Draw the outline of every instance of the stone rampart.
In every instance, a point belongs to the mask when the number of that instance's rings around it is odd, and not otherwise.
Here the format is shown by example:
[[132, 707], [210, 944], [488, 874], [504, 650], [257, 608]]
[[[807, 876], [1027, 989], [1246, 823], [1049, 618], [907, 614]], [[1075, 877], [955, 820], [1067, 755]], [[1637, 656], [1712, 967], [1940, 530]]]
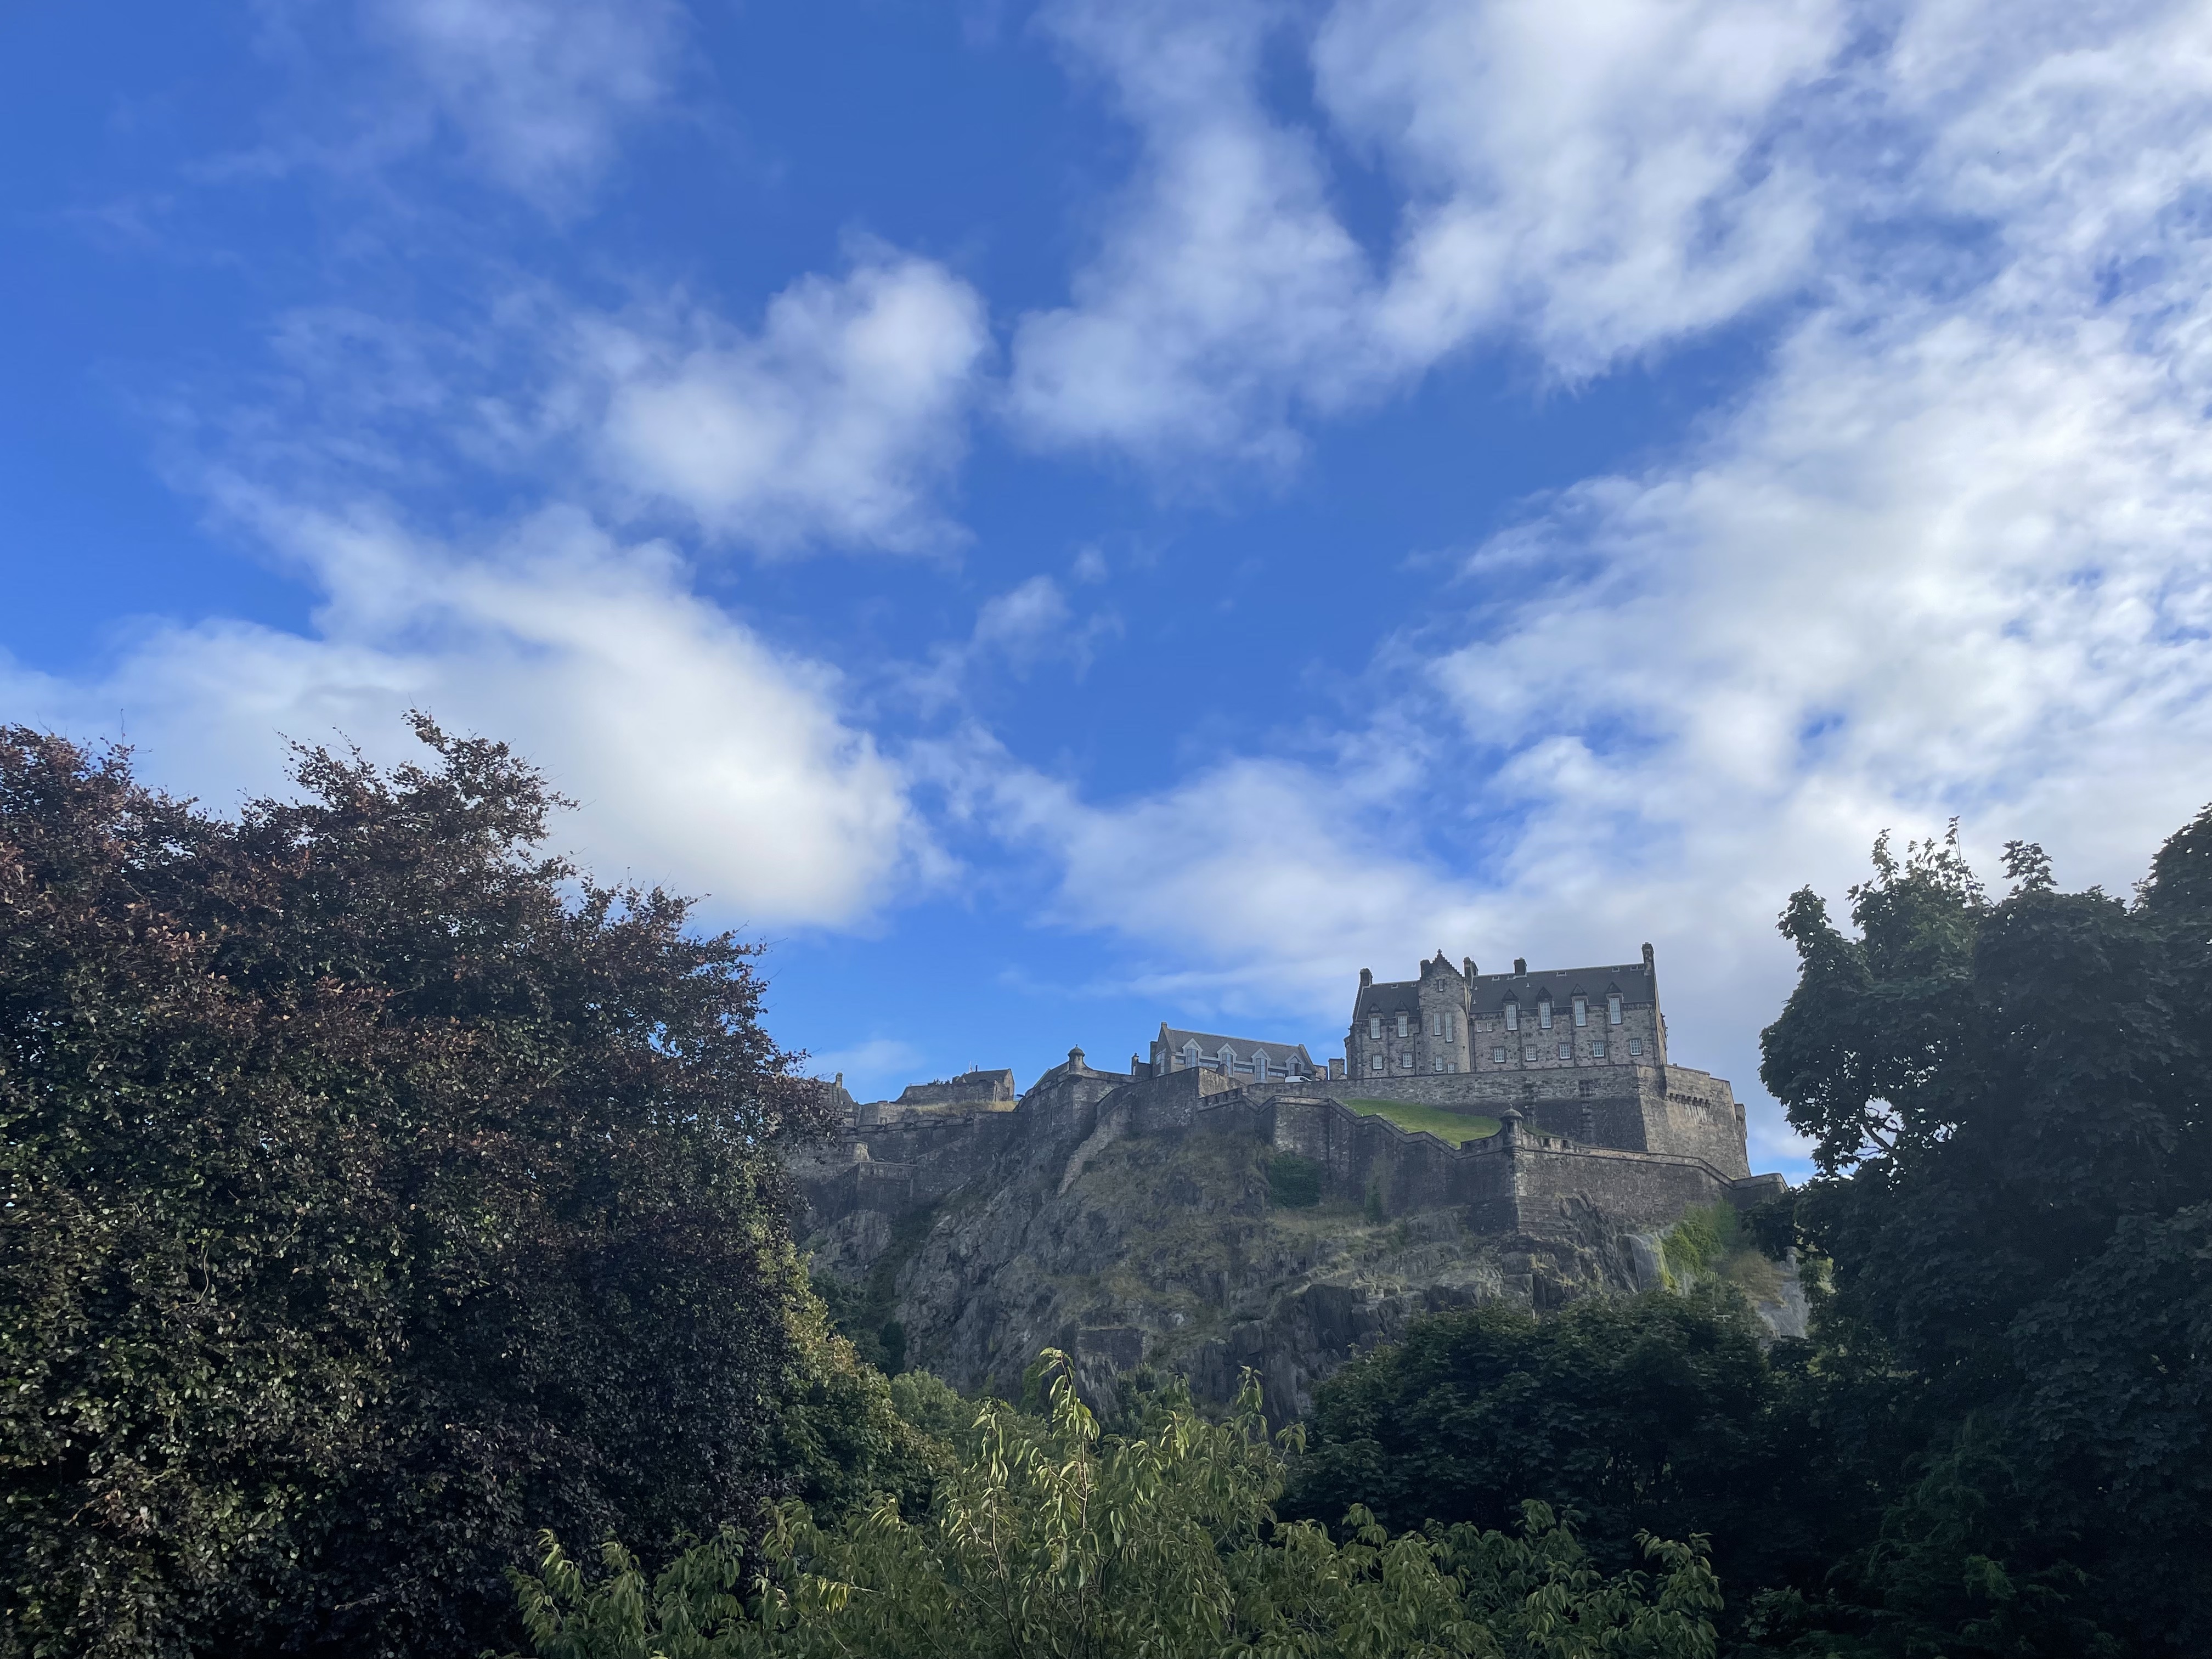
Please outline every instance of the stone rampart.
[[1237, 1083], [1206, 1069], [1128, 1074], [1094, 1071], [1077, 1054], [1039, 1079], [1012, 1111], [912, 1114], [874, 1125], [856, 1124], [840, 1148], [795, 1166], [817, 1227], [871, 1208], [891, 1216], [935, 1202], [989, 1175], [1006, 1156], [1049, 1171], [1064, 1191], [1103, 1148], [1126, 1136], [1159, 1138], [1200, 1131], [1250, 1136], [1322, 1164], [1329, 1197], [1379, 1205], [1387, 1216], [1461, 1206], [1474, 1231], [1549, 1237], [1594, 1207], [1628, 1231], [1669, 1224], [1688, 1208], [1724, 1198], [1746, 1206], [1783, 1189], [1779, 1177], [1750, 1177], [1743, 1158], [1741, 1115], [1723, 1082], [1686, 1068], [1621, 1068], [1638, 1086], [1625, 1095], [1499, 1092], [1486, 1079], [1437, 1077], [1420, 1082], [1461, 1085], [1458, 1097], [1422, 1103], [1504, 1116], [1500, 1133], [1458, 1146], [1350, 1108], [1346, 1098], [1370, 1097], [1366, 1079], [1317, 1091], [1314, 1079]]

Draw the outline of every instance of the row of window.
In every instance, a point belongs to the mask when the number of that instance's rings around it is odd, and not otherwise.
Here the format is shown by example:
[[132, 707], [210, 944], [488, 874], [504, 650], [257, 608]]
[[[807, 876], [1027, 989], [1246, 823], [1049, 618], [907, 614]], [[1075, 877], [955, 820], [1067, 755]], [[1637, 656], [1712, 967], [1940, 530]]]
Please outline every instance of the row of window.
[[[1442, 1056], [1434, 1056], [1431, 1060], [1431, 1069], [1434, 1073], [1453, 1074], [1460, 1070], [1456, 1062]], [[1368, 1070], [1370, 1074], [1380, 1074], [1388, 1068], [1388, 1058], [1381, 1053], [1370, 1052], [1368, 1057]], [[1415, 1058], [1411, 1050], [1401, 1051], [1397, 1058], [1397, 1069], [1403, 1071], [1413, 1071], [1415, 1067]]]
[[[1589, 1044], [1591, 1058], [1600, 1060], [1607, 1058], [1607, 1042], [1599, 1039]], [[1540, 1056], [1540, 1045], [1527, 1044], [1522, 1046], [1523, 1062], [1537, 1062]], [[1574, 1058], [1571, 1042], [1558, 1043], [1555, 1054], [1559, 1060], [1566, 1060]], [[1640, 1057], [1644, 1052], [1641, 1038], [1630, 1038], [1627, 1044], [1627, 1053], [1632, 1057]], [[1493, 1064], [1507, 1063], [1509, 1051], [1504, 1046], [1492, 1048], [1492, 1054]]]
[[[1427, 1035], [1447, 1042], [1456, 1042], [1456, 1014], [1450, 1011], [1432, 1012], [1427, 1021]], [[1589, 1024], [1589, 998], [1577, 994], [1571, 1000], [1571, 1023], [1578, 1028]], [[1537, 1028], [1548, 1030], [1553, 1026], [1553, 1006], [1548, 996], [1536, 1001]], [[1606, 1012], [1608, 1025], [1619, 1025], [1624, 1023], [1623, 1000], [1619, 994], [1607, 995]], [[1520, 1028], [1520, 1008], [1517, 1000], [1509, 999], [1503, 1006], [1504, 1030], [1516, 1032]], [[1410, 1012], [1400, 1010], [1394, 1016], [1395, 1035], [1401, 1039], [1410, 1035]], [[1370, 1015], [1368, 1035], [1371, 1041], [1382, 1041], [1386, 1032], [1383, 1015]]]
[[1288, 1057], [1279, 1066], [1271, 1066], [1268, 1057], [1262, 1052], [1257, 1052], [1249, 1060], [1238, 1060], [1232, 1047], [1224, 1043], [1215, 1054], [1203, 1054], [1194, 1042], [1187, 1042], [1179, 1055], [1185, 1068], [1213, 1069], [1227, 1073], [1249, 1074], [1263, 1079], [1271, 1076], [1294, 1078], [1307, 1074], [1296, 1057]]
[[[1371, 1074], [1381, 1074], [1389, 1068], [1389, 1058], [1381, 1052], [1370, 1051], [1367, 1059], [1367, 1071]], [[1460, 1069], [1455, 1062], [1440, 1055], [1431, 1059], [1431, 1071], [1442, 1073], [1455, 1073]], [[1415, 1056], [1411, 1049], [1404, 1049], [1397, 1054], [1396, 1069], [1407, 1072], [1415, 1069]], [[1522, 1049], [1523, 1063], [1539, 1063], [1541, 1058], [1540, 1045], [1527, 1043]], [[1601, 1040], [1590, 1043], [1591, 1058], [1601, 1060], [1607, 1058], [1607, 1043]], [[1562, 1061], [1573, 1060], [1572, 1042], [1560, 1042], [1556, 1047], [1556, 1057]], [[1506, 1065], [1510, 1051], [1503, 1046], [1492, 1048], [1492, 1058], [1493, 1064]], [[1630, 1038], [1626, 1048], [1630, 1058], [1641, 1057], [1643, 1051], [1641, 1038]]]
[[[1577, 1027], [1586, 1026], [1589, 1022], [1589, 998], [1577, 994], [1571, 1000], [1571, 1023]], [[1623, 998], [1620, 994], [1609, 994], [1606, 1000], [1607, 1024], [1618, 1025], [1624, 1022]], [[1553, 1005], [1547, 995], [1537, 1000], [1536, 1011], [1539, 1030], [1551, 1030], [1553, 1024]], [[1510, 998], [1502, 1005], [1505, 1030], [1516, 1032], [1520, 1026], [1520, 1008], [1516, 999]]]

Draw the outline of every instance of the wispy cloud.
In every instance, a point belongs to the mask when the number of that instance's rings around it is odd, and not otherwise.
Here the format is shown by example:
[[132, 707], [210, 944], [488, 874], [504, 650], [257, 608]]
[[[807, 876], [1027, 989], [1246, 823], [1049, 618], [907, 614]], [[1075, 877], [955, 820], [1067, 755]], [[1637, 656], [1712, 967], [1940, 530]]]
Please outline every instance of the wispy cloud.
[[254, 381], [199, 392], [178, 414], [191, 456], [178, 468], [186, 483], [211, 463], [240, 471], [301, 500], [340, 499], [365, 488], [433, 497], [465, 479], [496, 478], [608, 519], [777, 555], [819, 548], [941, 553], [963, 538], [943, 502], [953, 487], [990, 346], [981, 300], [969, 285], [937, 263], [864, 241], [842, 273], [802, 276], [769, 298], [756, 326], [745, 327], [681, 292], [657, 291], [617, 310], [586, 306], [547, 284], [512, 278], [446, 323], [433, 324], [340, 305], [300, 308], [280, 318], [270, 334], [275, 370]]
[[[1821, 192], [1809, 169], [1774, 142], [1789, 100], [1827, 69], [1845, 39], [1838, 0], [1476, 3], [1478, 0], [1343, 0], [1305, 34], [1299, 14], [1257, 0], [1111, 5], [1063, 0], [1042, 15], [1079, 70], [1100, 78], [1142, 140], [1141, 160], [1063, 307], [1023, 318], [1015, 337], [1011, 401], [1022, 432], [1036, 442], [1115, 447], [1180, 467], [1194, 451], [1282, 465], [1299, 453], [1301, 420], [1373, 398], [1480, 337], [1517, 340], [1571, 380], [1735, 316], [1804, 279], [1820, 223]], [[1347, 230], [1332, 194], [1331, 146], [1349, 144], [1382, 165], [1403, 194], [1393, 246], [1370, 252]], [[1285, 119], [1264, 97], [1271, 46], [1288, 41], [1308, 50], [1316, 126]]]
[[[1354, 958], [1404, 962], [1441, 942], [1455, 954], [1608, 960], [1648, 936], [1661, 945], [1678, 1033], [1740, 1034], [1677, 1045], [1751, 1085], [1757, 1012], [1778, 1007], [1792, 966], [1771, 926], [1782, 894], [1808, 878], [1833, 893], [1858, 874], [1876, 832], [1928, 833], [1959, 813], [1984, 860], [2012, 834], [2044, 840], [2069, 881], [2125, 886], [2161, 838], [2212, 794], [2212, 250], [2200, 207], [2212, 185], [2212, 19], [2200, 4], [2079, 11], [1943, 4], [1912, 11], [1831, 91], [1861, 131], [1887, 133], [1887, 149], [1830, 153], [1827, 288], [1781, 339], [1762, 381], [1647, 471], [1589, 479], [1483, 545], [1436, 595], [1431, 618], [1386, 646], [1376, 678], [1398, 689], [1338, 738], [1335, 758], [1235, 759], [1154, 796], [1103, 808], [1018, 768], [988, 785], [1008, 826], [1056, 860], [1067, 922], [1124, 932], [1139, 953], [1187, 963], [1191, 991], [1328, 1015]], [[1610, 239], [1630, 210], [1565, 190], [1595, 252], [1520, 268], [1538, 335], [1572, 313], [1585, 340], [1609, 340]], [[1801, 188], [1782, 196], [1717, 162], [1682, 163], [1682, 178], [1735, 180], [1715, 252], [1802, 244]], [[1701, 9], [1640, 10], [1665, 96], [1693, 83]], [[1824, 14], [1797, 18], [1804, 50], [1773, 42], [1779, 14], [1737, 21], [1773, 90], [1819, 58]], [[1369, 77], [1370, 121], [1419, 131], [1422, 94]], [[1343, 18], [1436, 23], [1433, 8], [1341, 12], [1324, 31], [1324, 61], [1343, 76]], [[1556, 137], [1604, 151], [1619, 121], [1593, 105]], [[1723, 270], [1703, 292], [1718, 315], [1757, 296]], [[1651, 289], [1654, 327], [1687, 317], [1672, 277]], [[1756, 118], [1720, 92], [1721, 131], [1743, 139]], [[1451, 57], [1441, 40], [1399, 69], [1418, 79]], [[1770, 1150], [1788, 1147], [1771, 1109], [1759, 1118]], [[1485, 85], [1514, 61], [1486, 45]], [[1890, 208], [1881, 224], [1855, 216], [1878, 193]]]
[[662, 108], [670, 95], [687, 30], [687, 13], [675, 0], [363, 0], [368, 29], [395, 48], [400, 64], [396, 90], [402, 103], [427, 100], [440, 128], [458, 137], [462, 159], [489, 179], [550, 209], [570, 210], [598, 184], [612, 160], [623, 127]]
[[672, 507], [708, 532], [777, 550], [823, 539], [907, 551], [945, 547], [958, 536], [933, 503], [965, 447], [965, 422], [989, 343], [982, 303], [970, 286], [933, 262], [873, 247], [842, 278], [805, 277], [774, 297], [758, 331], [747, 333], [699, 311], [659, 325], [593, 321], [580, 327], [581, 388], [605, 399], [591, 441], [609, 483], [640, 505]]
[[225, 805], [234, 790], [281, 788], [282, 735], [313, 743], [343, 736], [387, 758], [406, 751], [403, 713], [419, 706], [453, 727], [512, 740], [582, 805], [564, 833], [602, 878], [627, 874], [711, 897], [708, 915], [728, 922], [848, 926], [865, 922], [882, 902], [941, 879], [946, 866], [909, 804], [904, 773], [842, 714], [839, 677], [826, 665], [781, 653], [691, 591], [683, 563], [663, 545], [624, 545], [570, 509], [541, 513], [483, 547], [451, 547], [414, 534], [381, 512], [307, 510], [236, 485], [221, 491], [225, 509], [313, 574], [324, 595], [312, 628], [299, 633], [236, 621], [150, 625], [125, 643], [106, 673], [66, 682], [0, 664], [0, 697], [12, 714], [87, 736], [114, 735], [118, 713], [150, 778]]

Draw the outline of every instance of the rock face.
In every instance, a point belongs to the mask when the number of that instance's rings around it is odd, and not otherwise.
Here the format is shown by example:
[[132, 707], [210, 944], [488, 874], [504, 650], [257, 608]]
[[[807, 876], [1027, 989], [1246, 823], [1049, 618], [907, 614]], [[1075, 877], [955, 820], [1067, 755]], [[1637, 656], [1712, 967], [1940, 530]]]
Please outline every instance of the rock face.
[[[1158, 1078], [1093, 1072], [1076, 1058], [1038, 1083], [1013, 1112], [873, 1123], [799, 1165], [816, 1269], [878, 1287], [878, 1305], [902, 1327], [905, 1358], [964, 1390], [1018, 1395], [1024, 1367], [1048, 1345], [1071, 1352], [1086, 1393], [1110, 1395], [1114, 1377], [1143, 1366], [1182, 1373], [1200, 1399], [1230, 1400], [1245, 1367], [1259, 1373], [1273, 1421], [1304, 1417], [1315, 1385], [1352, 1356], [1397, 1336], [1416, 1315], [1502, 1298], [1546, 1310], [1579, 1295], [1636, 1291], [1651, 1277], [1637, 1248], [1692, 1204], [1721, 1196], [1753, 1202], [1777, 1183], [1672, 1167], [1623, 1172], [1602, 1156], [1516, 1129], [1461, 1150], [1286, 1087], [1256, 1091], [1201, 1072]], [[1556, 1179], [1562, 1159], [1579, 1179]]]

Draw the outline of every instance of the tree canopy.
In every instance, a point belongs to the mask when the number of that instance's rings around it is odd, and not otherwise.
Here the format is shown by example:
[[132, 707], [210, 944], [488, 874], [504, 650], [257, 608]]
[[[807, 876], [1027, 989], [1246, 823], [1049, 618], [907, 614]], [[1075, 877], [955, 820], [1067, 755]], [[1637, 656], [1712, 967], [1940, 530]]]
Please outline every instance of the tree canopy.
[[1328, 1521], [1361, 1503], [1394, 1528], [1440, 1522], [1505, 1528], [1528, 1498], [1570, 1514], [1599, 1562], [1616, 1569], [1633, 1564], [1640, 1534], [1711, 1536], [1714, 1565], [1732, 1591], [1818, 1579], [1848, 1534], [1852, 1493], [1808, 1458], [1814, 1393], [1803, 1345], [1789, 1345], [1778, 1364], [1762, 1352], [1756, 1318], [1725, 1288], [1709, 1285], [1685, 1297], [1667, 1292], [1575, 1302], [1549, 1317], [1498, 1303], [1417, 1321], [1402, 1340], [1352, 1362], [1316, 1390], [1308, 1453], [1295, 1463], [1285, 1512]]
[[883, 1503], [820, 1523], [803, 1504], [787, 1504], [751, 1546], [732, 1532], [684, 1552], [650, 1581], [620, 1544], [605, 1546], [592, 1574], [548, 1535], [540, 1573], [517, 1576], [526, 1624], [540, 1659], [843, 1659], [854, 1654], [997, 1659], [1440, 1659], [1449, 1656], [1578, 1659], [1712, 1659], [1718, 1593], [1698, 1544], [1644, 1540], [1648, 1572], [1601, 1573], [1542, 1504], [1526, 1505], [1515, 1535], [1464, 1526], [1393, 1536], [1363, 1509], [1350, 1513], [1341, 1542], [1312, 1522], [1276, 1524], [1271, 1506], [1283, 1480], [1250, 1376], [1229, 1421], [1208, 1420], [1179, 1396], [1159, 1401], [1127, 1434], [1105, 1434], [1074, 1392], [1066, 1356], [1047, 1352], [1050, 1413], [1042, 1419], [987, 1401], [927, 1516], [916, 1520]]
[[1886, 1428], [1917, 1477], [1837, 1583], [1875, 1638], [1958, 1651], [2084, 1651], [2099, 1632], [2144, 1653], [2212, 1651], [2212, 808], [2167, 841], [2132, 898], [2059, 890], [2040, 848], [2016, 842], [2006, 852], [2010, 891], [1993, 900], [1966, 865], [1954, 836], [1893, 854], [1884, 838], [1869, 880], [1851, 890], [1849, 934], [1809, 889], [1793, 895], [1781, 924], [1801, 956], [1801, 978], [1782, 1016], [1765, 1033], [1764, 1079], [1814, 1146], [1820, 1172], [1798, 1208], [1803, 1235], [1832, 1261], [1834, 1294], [1821, 1329], [1830, 1368], [1889, 1389]]
[[0, 730], [0, 1460], [6, 1651], [57, 1655], [473, 1654], [510, 1626], [504, 1567], [526, 1557], [537, 1527], [654, 1540], [747, 1517], [779, 1489], [777, 1408], [795, 1363], [788, 1317], [794, 1275], [775, 1142], [819, 1113], [818, 1095], [763, 1030], [750, 946], [686, 932], [686, 902], [659, 890], [600, 885], [545, 848], [555, 798], [539, 775], [496, 743], [453, 738], [418, 719], [428, 761], [389, 771], [320, 748], [297, 751], [297, 798], [254, 800], [228, 819], [140, 787], [124, 750], [94, 754], [32, 730]]

